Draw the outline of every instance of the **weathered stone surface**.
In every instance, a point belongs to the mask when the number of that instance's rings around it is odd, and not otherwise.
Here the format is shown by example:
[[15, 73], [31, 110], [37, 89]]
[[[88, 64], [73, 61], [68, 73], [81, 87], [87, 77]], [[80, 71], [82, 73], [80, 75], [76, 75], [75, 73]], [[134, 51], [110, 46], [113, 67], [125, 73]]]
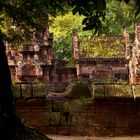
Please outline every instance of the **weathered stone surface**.
[[105, 99], [114, 99], [116, 95], [115, 92], [115, 85], [113, 84], [106, 84], [108, 85], [104, 85], [105, 91]]
[[69, 127], [71, 124], [72, 117], [71, 119], [72, 115], [69, 113], [71, 112], [62, 112], [61, 115], [61, 121], [60, 119], [61, 123], [60, 121], [61, 125], [61, 126], [65, 127], [63, 126]]
[[52, 111], [56, 112], [60, 111], [58, 112], [69, 112], [69, 106], [67, 102], [63, 101], [56, 101], [56, 100], [52, 102]]
[[132, 86], [130, 85], [115, 85], [115, 90], [116, 98], [123, 98], [124, 100], [127, 99], [132, 99], [132, 101], [134, 97], [133, 96]]
[[74, 126], [80, 126], [78, 127], [82, 126], [85, 127], [87, 124], [87, 113], [73, 113], [75, 114], [71, 114], [71, 125]]
[[96, 100], [100, 99], [104, 99], [105, 97], [105, 90], [104, 85], [94, 85], [93, 88], [93, 93], [94, 97], [92, 97]]
[[81, 136], [82, 135], [84, 135], [83, 132], [85, 128], [86, 127], [81, 126], [75, 127], [77, 126], [71, 126], [70, 129], [70, 133], [68, 134], [75, 136], [77, 136], [77, 134]]
[[31, 91], [31, 85], [27, 84], [22, 84], [22, 94], [23, 98], [32, 98]]
[[49, 125], [52, 126], [57, 126], [61, 124], [61, 112], [54, 112], [50, 113], [50, 121]]
[[134, 85], [132, 86], [134, 97], [135, 100], [140, 100], [140, 86], [138, 85]]
[[[52, 102], [49, 98], [48, 103], [42, 105], [38, 104], [35, 105], [31, 104], [29, 105], [26, 103], [28, 99], [24, 100], [26, 104], [19, 105], [22, 102], [18, 102], [18, 109], [20, 116], [21, 117], [23, 122], [28, 125], [36, 128], [40, 131], [51, 134], [77, 135], [90, 136], [110, 136], [129, 135], [138, 134], [138, 133], [140, 129], [140, 103], [139, 101], [129, 100], [119, 100], [117, 97], [117, 100], [92, 100], [86, 104], [79, 104], [79, 102], [69, 102], [70, 104], [69, 105], [70, 109], [68, 112], [64, 112], [64, 110], [58, 110], [60, 109], [55, 110], [58, 112], [53, 112], [54, 110], [49, 108], [48, 107], [49, 104], [49, 107], [53, 106], [54, 98]], [[60, 106], [64, 103], [60, 101], [56, 101], [56, 107], [60, 102]], [[72, 107], [70, 106], [73, 105]]]
[[21, 98], [20, 87], [20, 85], [13, 85], [12, 88], [14, 97], [17, 98]]
[[59, 129], [60, 130], [56, 132], [56, 134], [61, 135], [70, 135], [70, 127], [68, 126], [60, 126]]
[[39, 84], [35, 85], [34, 83], [33, 88], [33, 97], [36, 98], [42, 98], [43, 96], [43, 99], [46, 95], [46, 89], [45, 84]]

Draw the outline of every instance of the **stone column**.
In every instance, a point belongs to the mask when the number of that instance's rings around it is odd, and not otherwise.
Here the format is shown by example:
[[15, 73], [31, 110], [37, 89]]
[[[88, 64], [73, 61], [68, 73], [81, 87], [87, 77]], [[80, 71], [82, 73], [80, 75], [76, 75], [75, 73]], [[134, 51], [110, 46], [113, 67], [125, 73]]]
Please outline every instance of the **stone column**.
[[125, 28], [124, 32], [125, 46], [126, 52], [125, 50], [125, 55], [126, 59], [130, 59], [131, 58], [131, 54], [132, 52], [131, 51], [130, 38], [129, 28]]
[[72, 35], [72, 43], [73, 55], [75, 60], [79, 59], [79, 42], [77, 32], [76, 30], [73, 30]]

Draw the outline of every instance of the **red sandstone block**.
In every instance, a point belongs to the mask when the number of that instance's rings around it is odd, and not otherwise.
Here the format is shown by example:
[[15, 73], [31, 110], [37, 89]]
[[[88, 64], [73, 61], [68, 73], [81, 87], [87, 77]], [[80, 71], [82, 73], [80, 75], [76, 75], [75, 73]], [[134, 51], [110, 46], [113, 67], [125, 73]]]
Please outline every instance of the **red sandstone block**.
[[61, 135], [70, 135], [70, 126], [58, 126], [60, 127], [56, 127], [56, 134]]
[[123, 127], [118, 127], [120, 128], [116, 128], [116, 136], [130, 136], [139, 135], [140, 133], [140, 129], [139, 128], [135, 128]]
[[115, 109], [113, 105], [109, 105], [109, 104], [104, 105], [100, 104], [101, 105], [97, 104], [99, 105], [96, 104], [96, 106], [95, 113], [100, 115], [101, 114], [112, 114], [116, 111], [113, 109]]
[[73, 113], [76, 113], [74, 112], [79, 113], [84, 113], [89, 111], [88, 108], [89, 110], [88, 106], [79, 104], [80, 103], [75, 103], [71, 102], [73, 103], [69, 103], [69, 111]]
[[60, 123], [61, 119], [61, 113], [59, 112], [54, 112], [50, 113], [50, 123], [48, 123], [52, 126], [56, 126], [60, 125], [61, 121]]
[[116, 94], [115, 93], [115, 86], [112, 84], [106, 84], [108, 85], [104, 85], [105, 91], [105, 99], [109, 99], [107, 100], [111, 99], [114, 99]]
[[21, 97], [20, 90], [20, 86], [18, 85], [14, 85], [13, 87], [12, 85], [13, 95], [15, 98], [20, 98]]
[[43, 130], [48, 134], [56, 134], [57, 132], [57, 127], [53, 126], [48, 126], [46, 130]]
[[100, 136], [104, 137], [103, 136], [107, 137], [111, 137], [116, 135], [116, 128], [112, 127], [95, 127], [95, 134], [96, 138], [97, 136], [102, 137]]
[[96, 131], [95, 127], [84, 127], [82, 130], [82, 135], [85, 136], [92, 136], [92, 137], [96, 136]]
[[129, 117], [127, 114], [126, 114], [115, 114], [115, 127], [128, 127], [129, 125], [129, 120], [130, 122]]
[[71, 126], [70, 129], [70, 133], [69, 134], [73, 136], [81, 136], [82, 135], [83, 137], [84, 132], [83, 134], [85, 127], [78, 126], [74, 127], [76, 126]]
[[138, 85], [133, 85], [132, 87], [134, 96], [134, 100], [139, 101], [140, 99], [140, 86]]
[[37, 112], [39, 113], [35, 112], [32, 112], [28, 113], [20, 114], [20, 116], [22, 120], [24, 123], [25, 124], [29, 125], [30, 126], [35, 126], [40, 127], [45, 125], [48, 126], [50, 122], [50, 117], [49, 113], [43, 112]]
[[116, 128], [112, 127], [106, 127], [102, 128], [104, 129], [104, 135], [107, 137], [112, 137], [116, 136]]
[[88, 113], [87, 118], [87, 126], [89, 127], [93, 126], [91, 127], [114, 127], [115, 125], [114, 116], [110, 116], [110, 114], [96, 114]]
[[95, 127], [95, 136], [98, 136], [96, 137], [100, 136], [101, 137], [105, 136], [105, 131], [104, 127], [98, 126], [99, 127]]
[[67, 102], [63, 101], [53, 101], [52, 104], [52, 111], [57, 112], [69, 112], [69, 104]]
[[131, 85], [115, 85], [115, 90], [116, 98], [123, 99], [125, 100], [128, 99], [128, 98], [133, 100], [134, 96], [133, 98], [133, 94]]
[[93, 95], [95, 100], [102, 99], [104, 99], [105, 92], [104, 85], [94, 85], [93, 88]]
[[23, 98], [32, 98], [31, 91], [31, 86], [27, 84], [22, 84], [22, 94]]
[[73, 126], [81, 126], [85, 127], [87, 124], [87, 113], [74, 113], [70, 114], [71, 119], [70, 117], [70, 124]]
[[94, 101], [92, 101], [92, 102], [88, 104], [83, 106], [83, 111], [88, 113], [92, 112], [90, 113], [95, 113], [96, 111], [96, 107]]
[[139, 120], [140, 116], [137, 114], [131, 114], [127, 116], [128, 126], [130, 128], [135, 128], [136, 130], [136, 128], [140, 129], [140, 118]]

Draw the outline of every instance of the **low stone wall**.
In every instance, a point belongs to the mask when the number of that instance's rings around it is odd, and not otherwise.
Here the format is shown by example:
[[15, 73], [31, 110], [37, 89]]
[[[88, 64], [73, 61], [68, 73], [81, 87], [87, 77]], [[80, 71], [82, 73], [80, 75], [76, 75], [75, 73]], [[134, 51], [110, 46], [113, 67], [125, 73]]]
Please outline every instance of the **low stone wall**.
[[22, 120], [24, 124], [34, 127], [40, 131], [49, 134], [75, 135], [90, 136], [109, 136], [132, 135], [136, 135], [140, 134], [140, 102], [138, 97], [139, 93], [139, 86], [135, 85], [126, 87], [122, 85], [118, 91], [118, 86], [114, 85], [95, 85], [93, 89], [94, 98], [81, 103], [79, 100], [75, 101], [69, 100], [66, 98], [45, 98], [23, 99], [16, 99], [17, 109]]

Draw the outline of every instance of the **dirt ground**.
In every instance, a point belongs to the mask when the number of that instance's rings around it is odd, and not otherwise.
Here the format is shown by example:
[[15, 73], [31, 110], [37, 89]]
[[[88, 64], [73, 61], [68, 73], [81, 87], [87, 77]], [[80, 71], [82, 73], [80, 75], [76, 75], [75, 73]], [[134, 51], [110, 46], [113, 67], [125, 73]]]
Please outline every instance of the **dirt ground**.
[[140, 136], [136, 136], [130, 137], [131, 136], [125, 137], [89, 137], [85, 136], [85, 137], [72, 136], [68, 136], [54, 135], [48, 135], [50, 139], [51, 138], [53, 140], [140, 140]]

